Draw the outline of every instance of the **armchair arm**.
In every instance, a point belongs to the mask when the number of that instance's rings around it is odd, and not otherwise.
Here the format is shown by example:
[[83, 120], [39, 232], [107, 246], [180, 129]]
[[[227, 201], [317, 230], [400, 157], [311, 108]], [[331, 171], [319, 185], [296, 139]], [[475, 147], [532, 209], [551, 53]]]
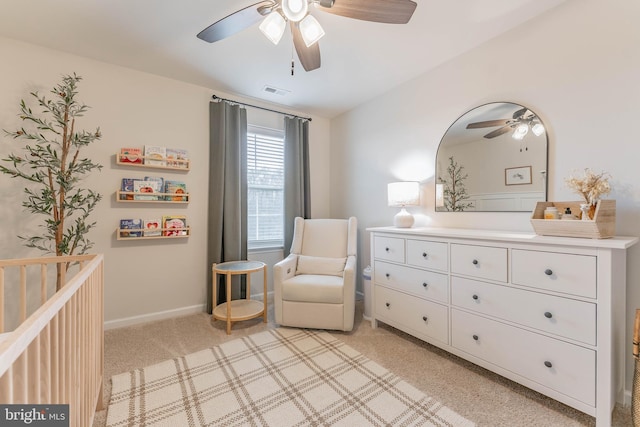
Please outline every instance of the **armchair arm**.
[[295, 276], [298, 255], [294, 254], [290, 254], [284, 259], [280, 261], [273, 266], [274, 305], [274, 311], [276, 323], [281, 324], [282, 322], [282, 283], [287, 280]]
[[353, 329], [355, 314], [355, 303], [356, 261], [356, 255], [352, 255], [347, 257], [345, 268], [343, 275], [343, 285], [344, 319], [343, 323], [345, 332]]

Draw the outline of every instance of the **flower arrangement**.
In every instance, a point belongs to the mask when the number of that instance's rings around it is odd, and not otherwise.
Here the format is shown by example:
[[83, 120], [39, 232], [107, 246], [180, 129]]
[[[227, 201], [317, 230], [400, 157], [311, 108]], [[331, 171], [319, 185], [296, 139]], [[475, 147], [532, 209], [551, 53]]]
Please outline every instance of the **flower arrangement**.
[[594, 173], [590, 168], [585, 168], [583, 177], [577, 177], [572, 175], [565, 179], [567, 186], [578, 194], [582, 196], [584, 200], [591, 208], [589, 215], [592, 219], [593, 215], [592, 213], [595, 209], [595, 206], [602, 196], [609, 194], [611, 190], [609, 182], [611, 175], [605, 171], [598, 174]]

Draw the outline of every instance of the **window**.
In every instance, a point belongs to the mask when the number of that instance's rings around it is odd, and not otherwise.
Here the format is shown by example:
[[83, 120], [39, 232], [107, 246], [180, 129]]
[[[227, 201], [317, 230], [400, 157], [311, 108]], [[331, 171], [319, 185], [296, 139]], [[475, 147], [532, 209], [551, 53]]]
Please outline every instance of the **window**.
[[252, 249], [268, 247], [282, 247], [284, 238], [284, 132], [255, 126], [249, 125], [247, 137], [247, 161], [248, 207], [248, 248]]

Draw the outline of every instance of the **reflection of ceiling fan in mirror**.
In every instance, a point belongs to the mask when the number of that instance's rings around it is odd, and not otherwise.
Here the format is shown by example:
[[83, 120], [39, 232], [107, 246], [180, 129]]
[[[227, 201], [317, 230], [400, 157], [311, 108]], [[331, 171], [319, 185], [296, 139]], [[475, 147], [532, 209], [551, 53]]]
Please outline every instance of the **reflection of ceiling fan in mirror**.
[[544, 127], [535, 114], [526, 108], [521, 108], [513, 113], [512, 117], [507, 119], [501, 119], [493, 120], [471, 123], [466, 126], [467, 129], [474, 129], [500, 126], [499, 128], [484, 135], [484, 138], [490, 139], [512, 131], [512, 137], [517, 140], [522, 140], [530, 130], [537, 136], [542, 135], [545, 131]]
[[260, 29], [267, 38], [277, 45], [285, 31], [287, 22], [289, 22], [295, 48], [303, 68], [307, 71], [311, 71], [320, 67], [321, 63], [318, 41], [325, 33], [319, 23], [309, 10], [318, 10], [349, 18], [380, 23], [405, 24], [410, 20], [417, 5], [414, 1], [408, 0], [265, 0], [237, 11], [214, 23], [200, 32], [197, 37], [205, 41], [212, 43], [228, 37], [261, 21]]

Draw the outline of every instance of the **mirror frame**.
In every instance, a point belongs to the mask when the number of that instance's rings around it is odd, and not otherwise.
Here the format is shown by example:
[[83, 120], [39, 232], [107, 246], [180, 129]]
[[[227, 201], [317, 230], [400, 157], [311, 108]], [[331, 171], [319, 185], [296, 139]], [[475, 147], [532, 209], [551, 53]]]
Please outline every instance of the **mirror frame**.
[[[435, 212], [458, 212], [439, 208], [438, 203], [438, 197], [437, 184], [439, 184], [439, 171], [438, 162], [445, 139], [451, 130], [457, 124], [467, 116], [479, 109], [488, 107], [493, 105], [506, 104], [511, 104], [517, 107], [524, 108], [529, 112], [534, 115], [537, 120], [544, 126], [545, 150], [544, 159], [544, 185], [543, 189], [544, 195], [544, 199], [538, 201], [547, 201], [549, 196], [548, 192], [549, 180], [549, 141], [548, 128], [538, 113], [528, 107], [516, 102], [508, 101], [496, 101], [494, 102], [488, 102], [469, 109], [462, 114], [447, 128], [440, 141], [435, 159], [434, 189], [434, 208]], [[477, 210], [464, 210], [460, 212], [530, 212], [534, 209], [512, 210]], [[472, 120], [477, 121], [491, 120], [496, 118], [483, 118], [479, 116]]]

